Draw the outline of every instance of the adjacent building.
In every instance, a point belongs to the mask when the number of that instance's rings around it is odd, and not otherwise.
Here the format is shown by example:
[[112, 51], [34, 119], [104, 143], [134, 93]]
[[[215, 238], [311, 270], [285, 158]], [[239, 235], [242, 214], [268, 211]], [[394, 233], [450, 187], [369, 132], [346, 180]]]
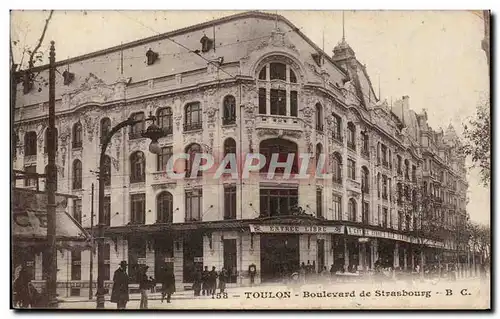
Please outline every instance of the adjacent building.
[[[376, 96], [365, 66], [357, 59], [353, 50], [343, 38], [330, 54], [324, 52], [286, 18], [266, 13], [246, 12], [62, 61], [57, 63], [56, 106], [58, 136], [57, 165], [58, 171], [57, 192], [79, 196], [69, 204], [70, 213], [88, 229], [92, 204], [97, 215], [97, 194], [91, 202], [91, 184], [96, 186], [101, 138], [118, 123], [130, 117], [139, 119], [154, 115], [166, 136], [160, 139], [161, 155], [148, 152], [149, 141], [140, 135], [149, 123], [141, 123], [117, 132], [108, 148], [104, 202], [106, 231], [105, 262], [107, 284], [121, 260], [128, 260], [132, 284], [136, 281], [135, 269], [141, 264], [148, 264], [150, 276], [159, 277], [162, 265], [173, 267], [178, 288], [190, 287], [195, 269], [205, 266], [228, 269], [230, 286], [249, 284], [249, 267], [256, 266], [256, 283], [276, 280], [283, 274], [296, 270], [301, 263], [314, 265], [317, 271], [331, 266], [346, 271], [365, 271], [373, 268], [377, 260], [406, 270], [419, 263], [418, 248], [424, 247], [427, 263], [451, 261], [457, 253], [457, 227], [466, 217], [466, 173], [458, 139], [451, 125], [445, 132], [432, 130], [427, 123], [427, 112], [418, 114], [411, 110], [408, 95], [390, 104]], [[219, 160], [229, 153], [235, 153], [239, 164], [251, 153], [272, 154], [311, 154], [312, 168], [325, 153], [324, 172], [331, 175], [323, 179], [313, 168], [308, 179], [285, 178], [280, 170], [273, 179], [266, 178], [267, 165], [247, 178], [226, 176], [214, 180], [213, 170], [182, 179], [174, 179], [165, 173], [169, 158], [176, 153], [209, 153]], [[46, 166], [47, 92], [28, 79], [18, 87], [15, 115], [17, 145], [13, 165], [15, 169], [43, 173]], [[76, 252], [63, 251], [58, 254], [58, 291], [61, 296], [88, 294], [90, 251]], [[439, 221], [439, 232], [424, 232], [420, 226], [425, 218]], [[34, 281], [42, 280], [41, 256], [37, 255], [32, 259]], [[192, 171], [191, 157], [186, 161], [176, 161], [175, 171]], [[406, 204], [425, 200], [432, 201], [432, 210]], [[18, 181], [18, 187], [35, 187], [33, 180]], [[48, 66], [34, 70], [47, 79]], [[300, 165], [294, 163], [291, 174], [297, 173]], [[96, 257], [93, 278], [97, 278]]]

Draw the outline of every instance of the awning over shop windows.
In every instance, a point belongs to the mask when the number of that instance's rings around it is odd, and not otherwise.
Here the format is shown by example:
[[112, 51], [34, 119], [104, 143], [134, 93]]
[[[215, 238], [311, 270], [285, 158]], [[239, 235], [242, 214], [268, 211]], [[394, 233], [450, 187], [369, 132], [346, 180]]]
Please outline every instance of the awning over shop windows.
[[[29, 247], [45, 244], [47, 233], [47, 193], [26, 189], [14, 189], [12, 211], [12, 229], [13, 243], [16, 246]], [[61, 194], [56, 194], [56, 243], [59, 249], [84, 249], [90, 247], [90, 236], [85, 230], [67, 211], [67, 199], [72, 196]]]

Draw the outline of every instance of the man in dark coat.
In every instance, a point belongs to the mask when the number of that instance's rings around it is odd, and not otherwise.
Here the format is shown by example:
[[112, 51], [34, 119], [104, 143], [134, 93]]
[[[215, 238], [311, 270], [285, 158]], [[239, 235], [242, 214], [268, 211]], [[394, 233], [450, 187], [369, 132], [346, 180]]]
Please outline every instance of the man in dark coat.
[[222, 268], [222, 269], [219, 275], [219, 287], [221, 295], [223, 293], [224, 293], [226, 287], [226, 283], [228, 278], [228, 273], [225, 268]]
[[202, 293], [203, 297], [206, 293], [206, 295], [209, 295], [209, 291], [208, 293], [209, 288], [208, 275], [209, 275], [208, 266], [205, 266], [203, 271], [202, 274]]
[[200, 293], [202, 285], [202, 274], [199, 268], [197, 266], [195, 269], [193, 286], [194, 294], [194, 296], [200, 296]]
[[30, 305], [29, 282], [29, 276], [25, 267], [22, 265], [18, 275], [14, 282], [14, 291], [16, 294], [16, 298], [17, 306], [22, 308], [26, 308]]
[[217, 267], [213, 266], [211, 271], [209, 272], [208, 277], [209, 287], [209, 291], [210, 295], [214, 295], [216, 290], [217, 284], [216, 286], [217, 280], [217, 275], [216, 268]]
[[127, 269], [127, 261], [122, 261], [119, 268], [115, 272], [113, 278], [113, 284], [111, 297], [110, 301], [117, 304], [117, 309], [125, 309], [126, 305], [129, 300], [129, 277], [126, 271]]
[[175, 286], [175, 277], [172, 268], [167, 266], [164, 273], [162, 280], [162, 297], [161, 301], [162, 303], [166, 295], [167, 298], [167, 303], [171, 303], [171, 295], [176, 291]]

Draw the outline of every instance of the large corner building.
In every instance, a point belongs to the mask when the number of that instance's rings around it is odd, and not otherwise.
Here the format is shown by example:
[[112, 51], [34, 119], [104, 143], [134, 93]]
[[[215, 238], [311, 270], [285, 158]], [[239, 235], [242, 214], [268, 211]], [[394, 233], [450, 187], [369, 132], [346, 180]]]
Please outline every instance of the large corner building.
[[[247, 12], [58, 62], [56, 80], [57, 192], [79, 196], [68, 205], [72, 215], [88, 229], [91, 224], [90, 215], [92, 203], [97, 216], [97, 175], [101, 137], [115, 125], [131, 116], [138, 119], [154, 114], [167, 136], [160, 139], [162, 154], [157, 156], [148, 151], [149, 140], [140, 136], [147, 123], [124, 129], [114, 136], [108, 151], [105, 190], [106, 238], [105, 263], [108, 285], [120, 261], [127, 259], [132, 283], [136, 282], [135, 270], [138, 264], [148, 264], [150, 276], [156, 277], [164, 263], [174, 268], [178, 290], [191, 285], [195, 267], [226, 267], [230, 274], [230, 286], [249, 284], [249, 266], [256, 265], [256, 283], [275, 280], [282, 272], [295, 270], [302, 262], [314, 265], [317, 270], [334, 265], [347, 271], [372, 269], [379, 259], [403, 269], [415, 267], [420, 257], [415, 251], [417, 212], [407, 209], [406, 202], [418, 197], [431, 200], [433, 209], [426, 217], [440, 220], [441, 230], [425, 240], [425, 263], [435, 263], [453, 259], [457, 248], [456, 226], [466, 219], [466, 171], [457, 136], [451, 126], [445, 131], [436, 131], [427, 125], [427, 112], [417, 114], [409, 108], [410, 98], [406, 95], [390, 104], [375, 95], [367, 70], [343, 38], [330, 54], [324, 52], [288, 20], [280, 16], [256, 12]], [[164, 168], [172, 153], [212, 153], [217, 159], [234, 152], [241, 159], [248, 153], [312, 153], [312, 160], [326, 153], [325, 168], [331, 176], [327, 179], [312, 177], [306, 179], [267, 179], [265, 174], [251, 174], [249, 179], [213, 179], [210, 172], [183, 179], [170, 179]], [[47, 164], [46, 139], [48, 93], [28, 80], [18, 86], [15, 116], [17, 139], [14, 169], [43, 173]], [[58, 255], [58, 293], [63, 296], [88, 294], [90, 251], [77, 252], [61, 251]], [[25, 252], [35, 283], [42, 279], [42, 257]], [[35, 183], [29, 179], [17, 182], [19, 187], [35, 187]], [[48, 65], [38, 68], [43, 78], [48, 78]], [[91, 183], [95, 185], [95, 201], [91, 202]], [[95, 256], [93, 279], [97, 280], [97, 260]], [[184, 45], [189, 51], [170, 40]]]

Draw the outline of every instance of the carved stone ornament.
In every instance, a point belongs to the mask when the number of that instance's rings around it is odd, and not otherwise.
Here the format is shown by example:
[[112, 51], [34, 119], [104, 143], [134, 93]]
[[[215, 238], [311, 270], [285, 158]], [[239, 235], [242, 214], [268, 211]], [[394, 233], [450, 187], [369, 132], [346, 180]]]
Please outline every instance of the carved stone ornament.
[[218, 109], [214, 107], [210, 107], [206, 109], [205, 113], [207, 114], [208, 120], [210, 122], [216, 121], [215, 120], [215, 114], [217, 113]]
[[265, 136], [266, 135], [270, 135], [275, 136], [279, 134], [280, 132], [279, 130], [275, 129], [259, 129], [257, 133], [258, 136], [261, 137]]
[[311, 132], [308, 128], [305, 132], [305, 138], [308, 151], [310, 154], [312, 151], [312, 147], [311, 136]]
[[94, 123], [92, 115], [90, 112], [88, 112], [82, 115], [84, 123], [84, 127], [89, 141], [92, 142], [93, 138], [93, 133], [94, 135], [95, 128], [93, 127]]
[[271, 32], [271, 36], [266, 40], [260, 43], [255, 49], [255, 51], [257, 51], [269, 46], [278, 47], [282, 47], [290, 49], [296, 52], [298, 52], [297, 48], [291, 43], [286, 40], [285, 35], [286, 33], [278, 28], [276, 28]]
[[248, 122], [252, 123], [252, 121], [246, 121], [247, 129], [247, 135], [249, 146], [249, 152], [252, 153], [253, 151], [253, 138], [252, 140], [253, 134], [253, 130], [252, 126], [250, 126]]
[[294, 138], [299, 139], [302, 137], [302, 132], [298, 131], [290, 130], [283, 130], [282, 134], [284, 135], [282, 136], [286, 136]]
[[180, 125], [182, 120], [182, 115], [180, 114], [178, 114], [174, 116], [174, 120], [176, 127], [177, 131], [181, 130], [180, 129]]

